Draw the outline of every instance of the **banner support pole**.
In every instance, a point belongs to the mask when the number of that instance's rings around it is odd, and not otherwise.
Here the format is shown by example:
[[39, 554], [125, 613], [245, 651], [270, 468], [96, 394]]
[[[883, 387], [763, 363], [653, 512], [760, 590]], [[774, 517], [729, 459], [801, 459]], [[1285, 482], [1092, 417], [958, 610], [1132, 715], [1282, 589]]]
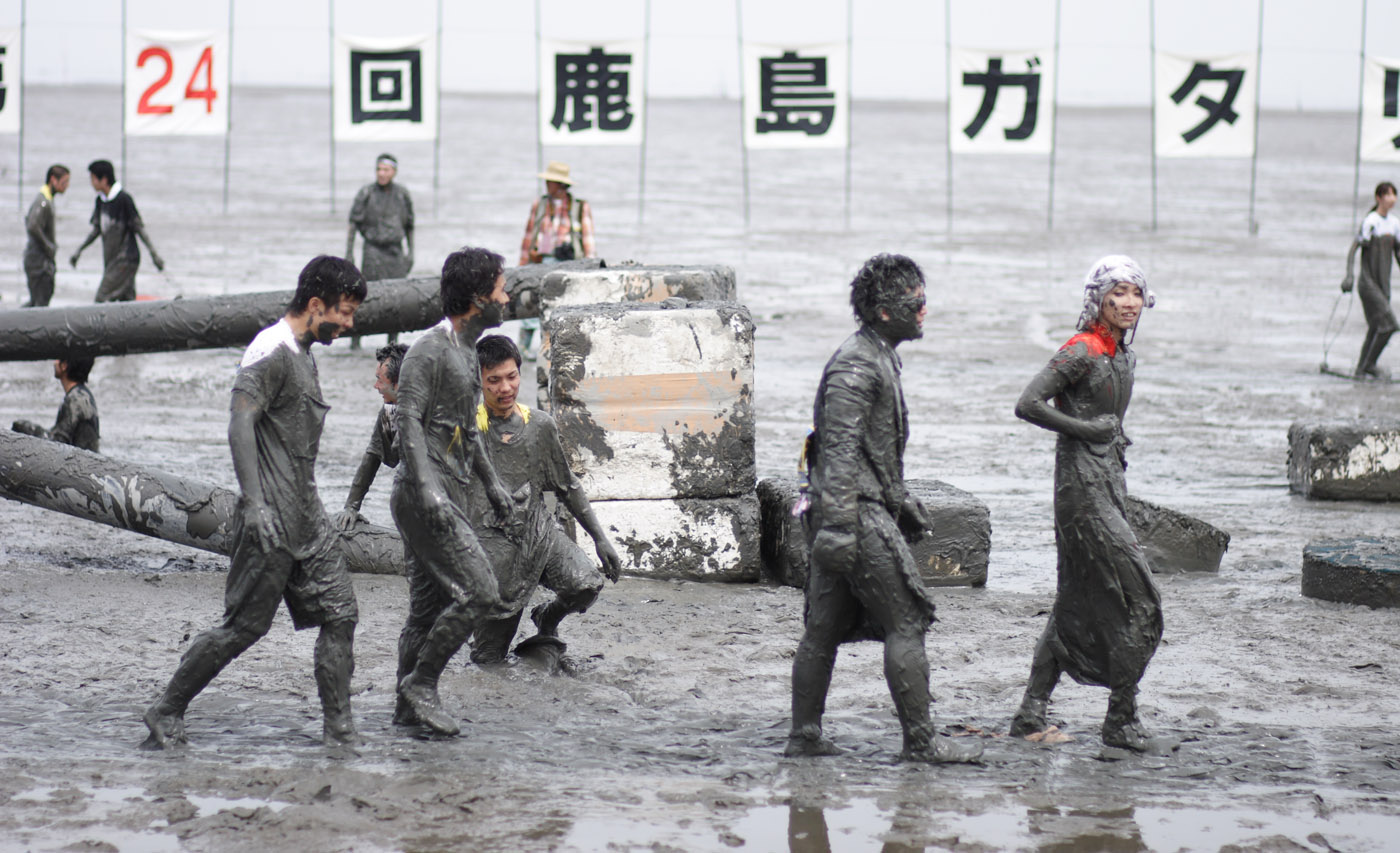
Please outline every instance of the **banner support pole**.
[[1264, 21], [1264, 0], [1258, 0], [1258, 23], [1256, 47], [1256, 66], [1253, 141], [1253, 147], [1251, 159], [1251, 170], [1249, 216], [1249, 232], [1251, 236], [1258, 235], [1259, 225], [1255, 215], [1256, 198], [1259, 128], [1261, 116], [1260, 110], [1262, 70], [1262, 41]]
[[1359, 181], [1361, 158], [1361, 144], [1362, 122], [1364, 106], [1364, 87], [1366, 64], [1366, 44], [1367, 0], [1362, 0], [1362, 4], [1360, 44], [1360, 69], [1358, 87], [1356, 145], [1354, 168], [1354, 178], [1352, 200], [1352, 232], [1357, 233], [1357, 220], [1359, 192]]
[[1054, 219], [1054, 200], [1058, 123], [1058, 90], [1060, 79], [1059, 69], [1060, 63], [1061, 7], [1061, 0], [1056, 0], [1055, 9], [1054, 42], [1054, 82], [1052, 88], [1052, 105], [1051, 148], [1049, 160], [1049, 181], [1047, 207], [1047, 230], [1052, 232]]
[[329, 187], [329, 205], [331, 214], [335, 214], [336, 158], [335, 119], [335, 99], [337, 95], [335, 88], [335, 68], [336, 54], [334, 32], [334, 8], [335, 0], [328, 0], [328, 27], [330, 86], [331, 91], [330, 106], [329, 139], [330, 156], [329, 171], [330, 182]]
[[945, 61], [946, 65], [945, 88], [945, 116], [947, 125], [945, 166], [946, 170], [945, 209], [946, 231], [951, 234], [953, 226], [953, 185], [954, 179], [952, 142], [953, 134], [951, 108], [951, 94], [953, 71], [951, 52], [951, 8], [953, 0], [945, 0]]
[[746, 231], [750, 224], [750, 204], [749, 167], [746, 137], [746, 116], [747, 94], [745, 90], [745, 65], [743, 49], [743, 27], [742, 0], [735, 0], [737, 50], [740, 69], [740, 101], [741, 115], [739, 124], [740, 132], [743, 190], [743, 204], [744, 224]]
[[646, 181], [646, 159], [648, 135], [649, 105], [649, 74], [651, 54], [651, 0], [644, 0], [643, 84], [642, 99], [643, 110], [642, 121], [642, 137], [639, 155], [638, 224], [644, 224], [645, 185]]
[[230, 166], [231, 133], [232, 129], [232, 100], [231, 95], [233, 88], [234, 0], [228, 0], [228, 33], [227, 46], [228, 88], [226, 96], [227, 100], [225, 108], [227, 114], [224, 144], [224, 158], [222, 204], [222, 213], [227, 217], [229, 204]]
[[853, 34], [854, 17], [853, 12], [853, 0], [847, 0], [846, 7], [847, 15], [846, 108], [847, 140], [845, 149], [844, 176], [844, 226], [849, 232], [851, 225], [851, 181], [853, 138], [853, 113], [851, 108], [853, 100], [853, 47], [854, 43]]
[[1149, 93], [1150, 115], [1150, 136], [1149, 143], [1151, 154], [1151, 206], [1152, 212], [1151, 227], [1153, 232], [1158, 231], [1158, 178], [1156, 137], [1157, 137], [1156, 121], [1157, 117], [1156, 83], [1155, 0], [1149, 0], [1149, 69], [1150, 89]]

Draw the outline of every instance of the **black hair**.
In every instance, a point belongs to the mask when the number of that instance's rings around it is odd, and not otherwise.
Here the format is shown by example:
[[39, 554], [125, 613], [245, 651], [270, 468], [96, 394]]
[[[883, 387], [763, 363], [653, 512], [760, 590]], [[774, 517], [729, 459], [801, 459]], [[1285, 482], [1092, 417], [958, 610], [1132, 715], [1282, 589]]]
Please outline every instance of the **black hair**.
[[95, 362], [95, 358], [88, 356], [70, 356], [63, 359], [65, 366], [65, 375], [71, 381], [78, 383], [86, 383]]
[[444, 315], [450, 317], [466, 314], [472, 306], [474, 298], [488, 298], [495, 286], [496, 279], [504, 272], [504, 257], [485, 248], [464, 247], [448, 256], [443, 265], [440, 288]]
[[501, 335], [490, 335], [482, 338], [477, 342], [476, 349], [478, 359], [481, 369], [486, 370], [492, 369], [509, 360], [513, 360], [518, 368], [522, 363], [522, 356], [516, 344], [508, 337]]
[[88, 166], [88, 170], [92, 175], [100, 180], [105, 180], [111, 183], [116, 183], [116, 176], [113, 164], [109, 161], [104, 159], [99, 159], [91, 162]]
[[340, 257], [321, 255], [312, 259], [300, 273], [295, 294], [287, 310], [292, 313], [300, 313], [308, 307], [311, 297], [319, 298], [329, 307], [335, 307], [342, 297], [349, 297], [361, 303], [367, 295], [367, 287], [364, 277], [353, 263]]
[[1378, 202], [1381, 197], [1388, 193], [1397, 193], [1395, 184], [1388, 181], [1382, 181], [1376, 186], [1373, 197], [1377, 200], [1377, 204], [1373, 204], [1371, 211], [1376, 211], [1378, 208]]
[[45, 181], [46, 184], [55, 179], [60, 179], [66, 175], [70, 174], [70, 170], [65, 166], [60, 164], [55, 164], [50, 166], [46, 174]]
[[386, 366], [386, 377], [391, 384], [397, 385], [403, 359], [408, 350], [408, 345], [400, 343], [391, 343], [378, 349], [375, 354], [377, 361]]
[[881, 253], [867, 260], [852, 281], [850, 301], [856, 318], [866, 323], [878, 321], [881, 308], [888, 308], [910, 291], [926, 283], [922, 271], [914, 261], [903, 255]]

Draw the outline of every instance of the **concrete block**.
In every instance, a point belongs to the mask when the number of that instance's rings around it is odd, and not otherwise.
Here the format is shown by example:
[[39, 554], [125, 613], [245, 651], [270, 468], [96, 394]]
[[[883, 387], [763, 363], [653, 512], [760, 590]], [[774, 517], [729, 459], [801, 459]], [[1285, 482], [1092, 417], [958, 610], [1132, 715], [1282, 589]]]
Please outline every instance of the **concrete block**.
[[1400, 500], [1400, 421], [1391, 419], [1316, 423], [1296, 422], [1289, 427], [1288, 473], [1291, 491], [1313, 499], [1389, 501]]
[[[909, 480], [906, 487], [923, 502], [933, 522], [934, 531], [910, 547], [925, 584], [929, 586], [984, 586], [987, 581], [991, 530], [989, 508], [972, 494], [937, 480]], [[764, 478], [759, 484], [762, 571], [765, 580], [797, 587], [804, 586], [808, 566], [809, 544], [802, 520], [790, 514], [798, 495], [797, 479], [793, 478]]]
[[1363, 537], [1352, 539], [1321, 539], [1308, 542], [1304, 548], [1301, 586], [1303, 595], [1312, 598], [1377, 607], [1400, 607], [1400, 538]]
[[738, 296], [733, 268], [722, 265], [652, 265], [624, 264], [593, 270], [561, 270], [544, 276], [538, 288], [542, 311], [546, 313], [559, 306], [628, 302], [658, 302], [670, 298], [679, 297], [691, 301], [735, 301]]
[[1230, 540], [1229, 534], [1201, 520], [1150, 502], [1129, 496], [1127, 500], [1127, 520], [1145, 551], [1149, 566], [1154, 573], [1217, 572]]
[[[593, 511], [622, 558], [625, 574], [653, 578], [752, 582], [759, 579], [759, 511], [757, 497], [751, 492], [747, 495], [714, 499], [646, 500], [592, 500]], [[576, 540], [590, 555], [593, 551], [592, 539], [580, 528], [575, 531]]]
[[728, 301], [684, 304], [632, 303], [562, 307], [551, 311], [543, 324], [548, 362], [547, 407], [559, 425], [562, 443], [591, 500], [714, 498], [753, 493], [755, 477], [754, 415], [752, 406], [754, 327], [746, 307]]

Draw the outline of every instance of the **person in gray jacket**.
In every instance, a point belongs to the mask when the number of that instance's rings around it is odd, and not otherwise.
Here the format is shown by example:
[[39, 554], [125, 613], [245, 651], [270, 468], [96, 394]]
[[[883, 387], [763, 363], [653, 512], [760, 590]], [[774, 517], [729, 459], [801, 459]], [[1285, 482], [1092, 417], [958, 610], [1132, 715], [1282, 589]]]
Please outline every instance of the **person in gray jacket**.
[[31, 205], [25, 218], [27, 241], [23, 259], [30, 299], [23, 307], [45, 307], [50, 303], [55, 285], [57, 247], [54, 204], [55, 196], [64, 193], [69, 185], [71, 176], [68, 168], [58, 163], [49, 167], [45, 181]]

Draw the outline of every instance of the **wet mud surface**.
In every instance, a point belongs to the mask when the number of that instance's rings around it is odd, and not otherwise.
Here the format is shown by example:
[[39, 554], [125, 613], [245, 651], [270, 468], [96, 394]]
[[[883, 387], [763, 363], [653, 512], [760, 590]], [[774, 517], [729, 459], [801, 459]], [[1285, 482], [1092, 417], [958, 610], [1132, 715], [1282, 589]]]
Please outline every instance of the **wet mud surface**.
[[[841, 227], [841, 156], [753, 155], [753, 223], [744, 231], [734, 103], [655, 103], [645, 229], [635, 223], [635, 152], [564, 151], [595, 209], [602, 253], [657, 263], [731, 263], [756, 324], [755, 405], [759, 477], [791, 472], [823, 363], [851, 330], [845, 284], [863, 259], [880, 250], [904, 251], [926, 267], [930, 307], [925, 339], [900, 348], [911, 427], [906, 473], [972, 491], [992, 509], [992, 551], [986, 588], [933, 590], [940, 616], [928, 638], [935, 717], [946, 732], [985, 739], [983, 766], [898, 765], [899, 732], [875, 643], [843, 648], [828, 703], [827, 733], [848, 752], [832, 759], [785, 760], [791, 658], [801, 631], [801, 593], [792, 589], [625, 579], [561, 628], [573, 674], [551, 677], [523, 665], [487, 671], [454, 659], [442, 683], [443, 698], [467, 720], [457, 740], [420, 740], [391, 726], [395, 648], [407, 599], [402, 578], [360, 575], [354, 707], [367, 744], [352, 755], [323, 748], [311, 661], [314, 633], [293, 634], [287, 615], [192, 703], [189, 748], [170, 754], [140, 752], [140, 712], [162, 687], [191, 636], [218, 618], [225, 559], [6, 501], [0, 513], [0, 850], [936, 850], [1384, 850], [1400, 832], [1396, 613], [1301, 597], [1302, 546], [1312, 538], [1384, 534], [1396, 528], [1396, 505], [1307, 501], [1287, 493], [1287, 425], [1297, 419], [1381, 417], [1400, 407], [1400, 386], [1353, 383], [1317, 372], [1350, 229], [1351, 116], [1263, 116], [1258, 236], [1247, 234], [1248, 163], [1162, 163], [1160, 231], [1150, 232], [1146, 112], [1062, 110], [1055, 232], [1044, 232], [1044, 160], [958, 159], [956, 228], [944, 232], [939, 110], [922, 105], [857, 105], [851, 230]], [[1018, 701], [1055, 587], [1051, 495], [1054, 438], [1011, 414], [1018, 392], [1072, 330], [1086, 266], [1112, 250], [1135, 256], [1160, 300], [1142, 319], [1134, 400], [1127, 419], [1129, 493], [1210, 521], [1233, 537], [1218, 574], [1158, 576], [1167, 631], [1139, 695], [1145, 725], [1184, 741], [1172, 756], [1124, 756], [1098, 743], [1107, 690], [1061, 683], [1050, 716], [1074, 740], [1050, 747], [1000, 738]], [[163, 297], [288, 288], [307, 257], [340, 248], [352, 191], [368, 178], [377, 149], [341, 145], [339, 212], [325, 209], [324, 100], [306, 92], [252, 92], [236, 102], [231, 215], [218, 215], [220, 143], [133, 140], [127, 183], [170, 267], [160, 276], [144, 262], [137, 289]], [[511, 252], [535, 188], [529, 100], [447, 98], [445, 137], [471, 157], [445, 157], [441, 207], [432, 215], [429, 145], [395, 148], [419, 206], [418, 273], [466, 241]], [[92, 377], [109, 455], [232, 487], [226, 410], [237, 350], [100, 358]], [[329, 412], [317, 477], [329, 507], [343, 501], [378, 406], [372, 340], [317, 350]], [[103, 92], [34, 89], [27, 159], [81, 164], [116, 147], [117, 127], [72, 126], [71, 115], [100, 114]], [[11, 363], [0, 377], [0, 420], [51, 420], [62, 394], [47, 362]], [[0, 307], [23, 300], [18, 227], [0, 234]], [[76, 187], [58, 205], [60, 253], [82, 239], [90, 198]], [[88, 257], [79, 271], [59, 270], [55, 305], [88, 302], [101, 274]], [[1364, 330], [1354, 305], [1329, 363], [1349, 368]], [[388, 525], [388, 476], [378, 477], [363, 506], [369, 520]], [[1387, 351], [1380, 365], [1400, 372], [1400, 356]]]

